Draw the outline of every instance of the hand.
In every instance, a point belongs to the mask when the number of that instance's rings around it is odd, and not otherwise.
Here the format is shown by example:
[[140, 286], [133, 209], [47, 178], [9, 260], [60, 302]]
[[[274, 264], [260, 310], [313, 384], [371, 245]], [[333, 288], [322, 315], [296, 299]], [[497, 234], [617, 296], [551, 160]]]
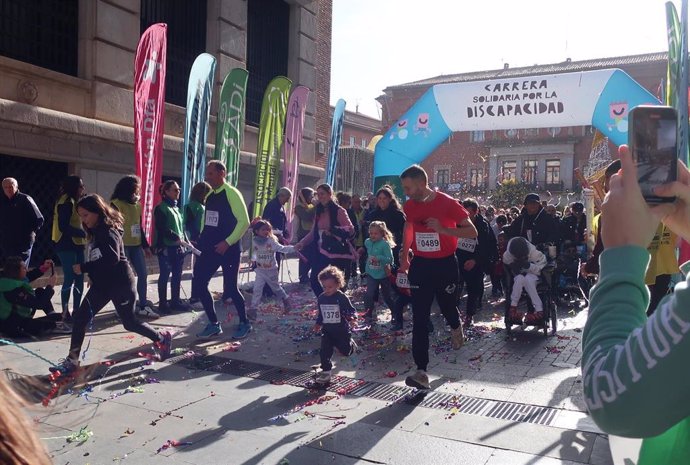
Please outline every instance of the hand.
[[439, 220], [435, 218], [429, 218], [425, 223], [427, 227], [439, 233], [441, 232], [443, 228]]
[[400, 261], [399, 271], [405, 273], [407, 273], [409, 269], [410, 265], [408, 254], [401, 254]]
[[144, 251], [145, 257], [148, 258], [152, 258], [153, 254], [150, 248], [145, 248]]
[[229, 244], [224, 240], [215, 245], [214, 248], [215, 252], [221, 255], [224, 255], [227, 250], [230, 248]]
[[57, 275], [53, 275], [48, 278], [48, 285], [55, 287], [57, 283]]
[[606, 248], [634, 245], [645, 248], [650, 244], [659, 223], [659, 217], [653, 214], [643, 197], [637, 179], [637, 170], [626, 145], [620, 145], [619, 150], [619, 156], [621, 163], [621, 169], [619, 173], [612, 176], [610, 183], [610, 190], [606, 196], [602, 205], [602, 239]]
[[664, 204], [652, 207], [652, 212], [656, 215], [661, 218], [662, 222], [667, 226], [675, 233], [687, 241], [690, 241], [690, 172], [683, 162], [679, 160], [677, 170], [677, 181], [660, 186], [655, 189], [655, 194], [662, 196], [674, 196], [678, 199], [673, 203], [669, 204]]
[[300, 243], [296, 243], [294, 247], [297, 252], [298, 250], [298, 252], [302, 250], [303, 248], [303, 247]]
[[392, 274], [392, 269], [390, 265], [386, 265], [384, 268], [385, 273], [387, 277], [390, 277]]
[[322, 328], [322, 325], [316, 324], [315, 324], [313, 328], [313, 331], [316, 332], [320, 332]]
[[366, 250], [362, 247], [361, 247], [357, 249], [357, 253], [360, 257], [364, 255], [365, 251]]
[[377, 266], [379, 265], [379, 261], [377, 257], [373, 256], [371, 256], [370, 259], [370, 261], [373, 266]]
[[73, 272], [78, 275], [81, 275], [82, 273], [81, 266], [80, 264], [76, 264], [72, 266]]
[[328, 236], [332, 235], [330, 231], [328, 230], [322, 230], [322, 234], [326, 236]]
[[470, 259], [465, 262], [463, 267], [465, 271], [469, 271], [473, 269], [475, 267], [476, 263], [477, 262], [473, 259]]

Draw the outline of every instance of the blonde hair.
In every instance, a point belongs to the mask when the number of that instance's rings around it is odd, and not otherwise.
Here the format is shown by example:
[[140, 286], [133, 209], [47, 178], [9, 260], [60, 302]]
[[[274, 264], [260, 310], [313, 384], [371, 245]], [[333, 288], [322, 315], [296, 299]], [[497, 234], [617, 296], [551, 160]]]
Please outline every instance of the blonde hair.
[[48, 465], [52, 463], [48, 456], [43, 445], [36, 435], [22, 408], [26, 404], [13, 389], [7, 383], [6, 376], [3, 372], [0, 376], [0, 432], [0, 463], [8, 465]]
[[381, 231], [383, 240], [389, 244], [391, 248], [395, 248], [396, 244], [394, 240], [393, 235], [386, 225], [384, 221], [372, 221], [369, 226], [370, 232], [372, 228], [376, 228]]

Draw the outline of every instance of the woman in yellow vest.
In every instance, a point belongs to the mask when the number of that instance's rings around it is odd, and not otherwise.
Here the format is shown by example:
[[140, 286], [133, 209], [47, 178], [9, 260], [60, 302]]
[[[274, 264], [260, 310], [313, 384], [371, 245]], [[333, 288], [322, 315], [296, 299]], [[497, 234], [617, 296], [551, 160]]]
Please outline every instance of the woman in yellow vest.
[[[182, 242], [187, 240], [184, 230], [183, 216], [177, 203], [180, 195], [179, 185], [174, 180], [168, 180], [159, 188], [162, 200], [154, 209], [154, 225], [155, 223], [153, 246], [158, 256], [160, 272], [158, 283], [159, 304], [158, 309], [159, 314], [170, 314], [172, 310], [189, 310], [189, 305], [180, 299], [181, 280], [185, 251]], [[170, 277], [171, 301], [167, 302], [167, 285]]]
[[650, 292], [650, 298], [649, 305], [647, 309], [647, 315], [651, 316], [662, 299], [669, 292], [671, 279], [672, 275], [679, 272], [679, 267], [675, 249], [678, 236], [662, 223], [660, 223], [652, 241], [648, 248], [650, 255], [650, 260], [645, 277], [645, 282]]
[[74, 264], [84, 264], [84, 246], [86, 242], [86, 234], [76, 210], [77, 201], [84, 195], [84, 187], [81, 177], [72, 175], [65, 178], [62, 182], [58, 200], [55, 205], [53, 214], [52, 237], [54, 244], [54, 249], [62, 265], [64, 278], [61, 290], [61, 298], [63, 321], [71, 321], [71, 315], [68, 309], [71, 291], [73, 294], [73, 310], [79, 308], [83, 291], [83, 275], [76, 275], [73, 271]]
[[153, 303], [147, 300], [147, 271], [145, 257], [152, 257], [147, 239], [142, 228], [142, 208], [139, 202], [141, 190], [141, 181], [139, 177], [134, 175], [127, 175], [119, 180], [111, 197], [111, 205], [121, 213], [124, 219], [123, 230], [123, 240], [126, 256], [137, 276], [137, 293], [139, 298], [134, 314], [145, 317], [160, 317], [153, 309]]

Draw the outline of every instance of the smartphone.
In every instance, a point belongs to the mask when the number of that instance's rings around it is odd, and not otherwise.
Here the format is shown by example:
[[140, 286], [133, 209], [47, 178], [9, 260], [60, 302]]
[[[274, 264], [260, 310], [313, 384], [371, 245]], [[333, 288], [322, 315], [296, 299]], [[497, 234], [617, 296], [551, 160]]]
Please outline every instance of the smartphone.
[[629, 114], [629, 122], [628, 143], [631, 154], [637, 166], [638, 181], [644, 198], [648, 203], [655, 203], [673, 202], [676, 197], [661, 197], [654, 194], [654, 190], [657, 186], [677, 180], [677, 123], [678, 117], [675, 109], [667, 106], [640, 105], [632, 109]]

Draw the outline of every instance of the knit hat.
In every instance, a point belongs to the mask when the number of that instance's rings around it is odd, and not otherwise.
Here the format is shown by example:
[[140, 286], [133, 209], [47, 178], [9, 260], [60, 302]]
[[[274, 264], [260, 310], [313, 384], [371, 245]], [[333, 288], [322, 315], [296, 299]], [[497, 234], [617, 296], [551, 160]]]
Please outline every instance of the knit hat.
[[540, 202], [540, 198], [538, 194], [534, 193], [530, 193], [525, 196], [523, 204], [525, 205], [529, 202], [535, 202], [539, 203]]
[[513, 237], [509, 242], [507, 248], [511, 255], [518, 259], [526, 258], [529, 254], [529, 247], [528, 242], [525, 238], [521, 237]]

